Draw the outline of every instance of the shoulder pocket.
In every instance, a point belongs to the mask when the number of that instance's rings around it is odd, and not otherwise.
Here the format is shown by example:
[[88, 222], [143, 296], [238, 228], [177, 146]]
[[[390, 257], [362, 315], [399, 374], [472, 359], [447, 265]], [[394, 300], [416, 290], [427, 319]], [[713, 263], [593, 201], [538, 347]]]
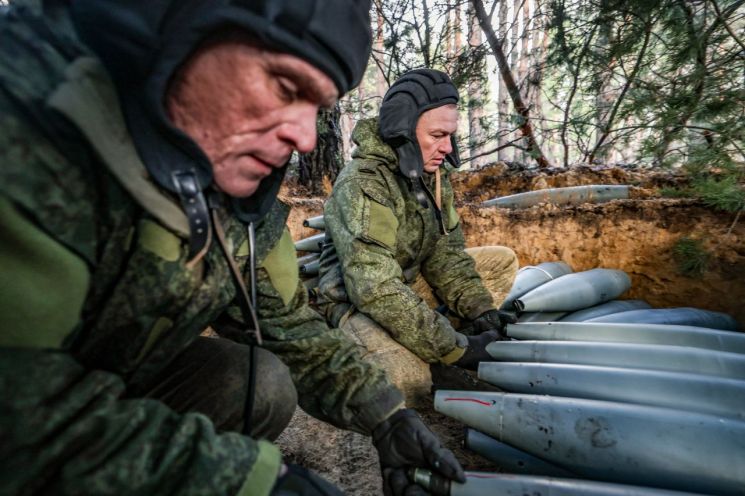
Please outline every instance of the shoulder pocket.
[[370, 194], [365, 192], [366, 211], [367, 217], [366, 228], [364, 234], [366, 239], [381, 245], [392, 250], [395, 248], [397, 231], [399, 223], [392, 209], [384, 205]]

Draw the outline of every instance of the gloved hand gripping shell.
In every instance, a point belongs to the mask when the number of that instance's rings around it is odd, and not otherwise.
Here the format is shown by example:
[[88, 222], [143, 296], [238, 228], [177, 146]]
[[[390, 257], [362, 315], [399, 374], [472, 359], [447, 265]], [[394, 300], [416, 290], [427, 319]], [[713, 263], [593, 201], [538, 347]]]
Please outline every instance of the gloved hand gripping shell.
[[[373, 430], [373, 442], [379, 454], [384, 481], [384, 493], [388, 496], [417, 494], [417, 486], [409, 480], [406, 474], [406, 468], [428, 468], [448, 479], [465, 482], [465, 475], [462, 468], [451, 451], [443, 447], [438, 439], [424, 424], [413, 409], [400, 409], [380, 424]], [[427, 494], [422, 490], [419, 494]]]

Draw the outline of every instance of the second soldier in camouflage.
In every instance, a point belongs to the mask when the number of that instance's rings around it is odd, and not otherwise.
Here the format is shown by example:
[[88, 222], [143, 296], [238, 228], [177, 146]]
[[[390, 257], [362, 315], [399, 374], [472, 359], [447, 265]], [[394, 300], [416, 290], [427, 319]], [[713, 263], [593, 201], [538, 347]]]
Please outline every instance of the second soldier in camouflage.
[[[498, 338], [508, 316], [497, 311], [494, 297], [509, 290], [517, 269], [517, 260], [511, 249], [503, 247], [485, 247], [465, 251], [463, 234], [454, 205], [453, 189], [448, 176], [459, 164], [454, 135], [457, 128], [457, 91], [447, 74], [429, 69], [418, 69], [405, 74], [388, 90], [378, 118], [359, 121], [352, 137], [356, 145], [352, 160], [341, 173], [325, 206], [327, 241], [321, 259], [319, 294], [329, 320], [352, 334], [367, 350], [367, 356], [385, 367], [393, 381], [407, 393], [407, 401], [417, 401], [416, 395], [428, 393], [427, 380], [419, 371], [427, 369], [411, 361], [457, 365], [473, 369], [485, 355], [485, 345]], [[461, 330], [456, 330], [448, 318], [432, 308], [441, 302], [465, 324]]]

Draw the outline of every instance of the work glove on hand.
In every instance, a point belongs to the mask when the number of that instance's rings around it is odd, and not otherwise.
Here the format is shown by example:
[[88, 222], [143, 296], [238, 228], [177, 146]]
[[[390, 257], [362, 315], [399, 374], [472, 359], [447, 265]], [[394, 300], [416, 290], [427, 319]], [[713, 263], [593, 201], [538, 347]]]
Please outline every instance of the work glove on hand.
[[414, 410], [408, 409], [401, 409], [379, 424], [373, 431], [373, 442], [378, 452], [383, 476], [384, 492], [386, 496], [415, 496], [428, 494], [424, 489], [409, 480], [406, 474], [406, 468], [426, 468], [449, 479], [464, 482], [465, 474], [452, 452], [442, 446], [438, 438], [426, 427]]
[[286, 464], [276, 482], [272, 491], [271, 496], [343, 496], [343, 492], [335, 486], [308, 469], [292, 464]]
[[507, 324], [513, 324], [517, 322], [517, 318], [513, 314], [494, 309], [485, 312], [480, 315], [474, 320], [472, 325], [474, 330], [473, 334], [479, 334], [488, 331], [497, 331], [501, 336], [505, 337], [504, 329]]
[[478, 335], [474, 336], [467, 336], [468, 341], [468, 345], [463, 355], [452, 365], [471, 370], [477, 370], [478, 366], [481, 361], [492, 361], [493, 359], [485, 349], [487, 345], [495, 341], [503, 340], [502, 336], [496, 331], [485, 331]]

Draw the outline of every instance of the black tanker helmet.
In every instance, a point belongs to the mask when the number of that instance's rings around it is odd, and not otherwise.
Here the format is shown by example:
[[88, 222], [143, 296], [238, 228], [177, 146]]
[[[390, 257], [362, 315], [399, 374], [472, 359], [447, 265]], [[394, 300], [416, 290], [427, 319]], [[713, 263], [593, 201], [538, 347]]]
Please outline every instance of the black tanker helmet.
[[[162, 187], [178, 195], [189, 220], [192, 235], [191, 252], [207, 242], [195, 239], [196, 220], [205, 221], [203, 213], [192, 214], [195, 205], [206, 211], [203, 191], [212, 184], [212, 167], [207, 157], [195, 142], [172, 124], [166, 113], [164, 96], [172, 76], [202, 40], [223, 28], [241, 28], [271, 48], [297, 56], [313, 65], [332, 79], [341, 95], [358, 84], [366, 66], [371, 46], [369, 14], [370, 0], [75, 0], [71, 5], [75, 28], [83, 40], [102, 61], [116, 86], [127, 125], [139, 154], [152, 178]], [[244, 221], [251, 222], [261, 217], [273, 203], [285, 172], [285, 167], [274, 171], [262, 181], [256, 193], [247, 199], [234, 199], [233, 208]]]
[[[379, 133], [382, 139], [396, 151], [399, 161], [399, 169], [404, 176], [410, 179], [416, 188], [423, 173], [423, 158], [416, 136], [416, 127], [421, 114], [428, 110], [448, 104], [458, 104], [458, 91], [448, 75], [438, 70], [424, 68], [409, 71], [399, 78], [387, 91], [379, 112]], [[460, 167], [460, 162], [454, 135], [451, 136], [452, 152], [445, 158], [455, 167]]]

